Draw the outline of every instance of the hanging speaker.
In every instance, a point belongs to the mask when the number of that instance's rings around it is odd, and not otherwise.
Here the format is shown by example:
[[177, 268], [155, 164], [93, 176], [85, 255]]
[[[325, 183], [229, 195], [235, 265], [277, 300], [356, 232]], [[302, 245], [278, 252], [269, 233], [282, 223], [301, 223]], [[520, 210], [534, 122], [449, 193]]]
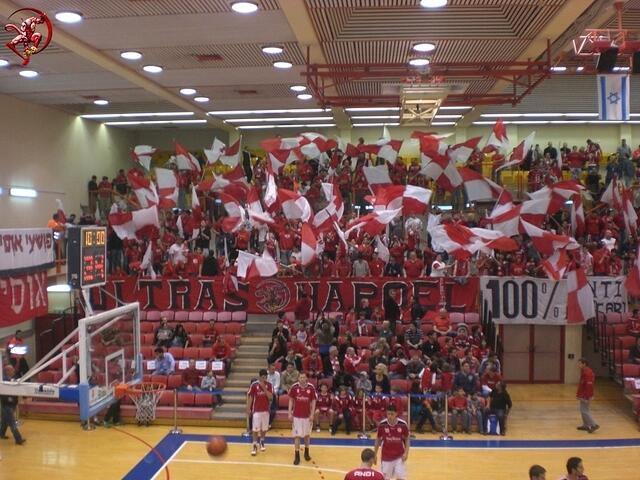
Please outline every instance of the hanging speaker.
[[633, 53], [632, 62], [632, 73], [637, 74], [635, 73], [640, 73], [640, 51], [637, 51]]
[[612, 47], [600, 53], [597, 65], [597, 69], [598, 73], [608, 73], [612, 72], [616, 64], [618, 53], [618, 48]]

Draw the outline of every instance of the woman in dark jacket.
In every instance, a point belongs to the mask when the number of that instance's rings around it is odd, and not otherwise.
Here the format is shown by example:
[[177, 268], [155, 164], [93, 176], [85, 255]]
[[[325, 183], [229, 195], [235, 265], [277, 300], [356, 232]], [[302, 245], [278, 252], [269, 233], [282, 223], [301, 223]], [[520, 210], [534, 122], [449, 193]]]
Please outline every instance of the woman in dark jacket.
[[387, 369], [386, 365], [382, 364], [377, 364], [375, 369], [371, 376], [372, 391], [375, 391], [376, 386], [380, 385], [384, 394], [390, 394], [390, 382], [389, 378], [387, 374]]
[[512, 401], [509, 394], [506, 389], [506, 385], [502, 381], [498, 381], [488, 397], [487, 411], [489, 415], [496, 415], [500, 428], [500, 435], [506, 435], [506, 419], [512, 407]]

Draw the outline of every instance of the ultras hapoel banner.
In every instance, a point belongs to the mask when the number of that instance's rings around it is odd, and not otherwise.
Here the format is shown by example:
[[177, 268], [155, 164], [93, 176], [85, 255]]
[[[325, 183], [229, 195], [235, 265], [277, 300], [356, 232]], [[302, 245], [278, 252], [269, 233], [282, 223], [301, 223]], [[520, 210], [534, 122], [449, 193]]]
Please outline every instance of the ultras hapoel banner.
[[0, 327], [8, 327], [24, 321], [47, 313], [48, 309], [47, 282], [47, 275], [45, 271], [41, 272], [12, 277], [0, 278]]
[[[567, 289], [566, 280], [561, 280], [557, 282], [547, 279], [527, 277], [480, 277], [480, 291], [482, 295], [483, 307], [489, 312], [496, 323], [513, 324], [535, 324], [562, 325], [566, 324], [566, 313]], [[594, 300], [597, 312], [626, 312], [628, 308], [628, 300], [627, 293], [624, 287], [624, 277], [610, 277], [590, 276], [588, 282], [594, 294]]]
[[434, 309], [438, 308], [441, 298], [445, 299], [448, 311], [477, 312], [477, 303], [479, 282], [477, 278], [464, 279], [464, 283], [452, 278], [429, 278], [414, 280], [399, 278], [349, 278], [345, 279], [329, 278], [311, 279], [275, 278], [239, 283], [238, 291], [224, 292], [221, 277], [181, 279], [157, 279], [129, 277], [112, 277], [105, 286], [106, 292], [97, 288], [92, 289], [91, 296], [94, 309], [101, 310], [115, 308], [115, 298], [126, 303], [138, 301], [143, 310], [183, 310], [246, 311], [250, 313], [270, 313], [293, 310], [298, 299], [299, 292], [305, 292], [311, 298], [313, 311], [345, 311], [360, 303], [362, 299], [368, 299], [372, 307], [381, 307], [384, 292], [395, 290], [403, 308], [407, 308], [412, 298], [418, 298], [423, 306]]
[[45, 228], [35, 228], [31, 229], [0, 229], [0, 277], [16, 276], [43, 270], [51, 267], [54, 263], [54, 243], [51, 229]]

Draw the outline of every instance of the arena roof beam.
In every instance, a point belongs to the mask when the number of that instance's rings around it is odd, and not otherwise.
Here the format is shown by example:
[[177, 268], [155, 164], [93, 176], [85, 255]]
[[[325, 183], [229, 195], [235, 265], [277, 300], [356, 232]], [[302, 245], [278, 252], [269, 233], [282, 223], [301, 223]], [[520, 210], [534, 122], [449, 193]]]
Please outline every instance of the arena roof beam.
[[[306, 2], [299, 0], [280, 0], [279, 3], [298, 42], [302, 46], [307, 47], [308, 54], [307, 63], [309, 64], [313, 63], [326, 64], [327, 60], [317, 35], [312, 21], [306, 6]], [[339, 107], [331, 107], [336, 126], [340, 129], [346, 129], [351, 127], [350, 117], [346, 113], [344, 109]], [[328, 89], [328, 93], [335, 95], [338, 93], [334, 87]]]

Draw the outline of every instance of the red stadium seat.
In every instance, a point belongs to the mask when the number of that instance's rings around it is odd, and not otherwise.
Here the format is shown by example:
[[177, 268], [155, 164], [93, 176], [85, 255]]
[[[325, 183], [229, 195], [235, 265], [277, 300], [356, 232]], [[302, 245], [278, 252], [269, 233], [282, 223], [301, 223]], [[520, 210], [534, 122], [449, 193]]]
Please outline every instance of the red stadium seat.
[[354, 340], [354, 344], [359, 348], [368, 348], [375, 339], [374, 337], [366, 336], [362, 336], [360, 337], [356, 337]]
[[197, 327], [198, 323], [194, 322], [183, 322], [183, 326], [186, 331], [190, 334], [196, 332]]
[[636, 337], [632, 336], [621, 336], [623, 337], [618, 337], [616, 340], [615, 346], [618, 348], [628, 349], [635, 345], [636, 343]]
[[195, 402], [194, 396], [194, 392], [190, 392], [180, 391], [182, 392], [178, 392], [178, 396], [177, 398], [179, 407], [180, 406], [193, 406]]
[[173, 322], [174, 318], [175, 312], [172, 310], [165, 310], [161, 312], [161, 319], [165, 319], [171, 322], [172, 320]]
[[235, 347], [236, 346], [237, 338], [235, 335], [231, 334], [226, 334], [222, 336], [227, 344], [231, 347]]
[[286, 409], [288, 408], [289, 398], [287, 394], [283, 394], [278, 397], [278, 408], [282, 409]]
[[154, 336], [156, 336], [152, 333], [146, 333], [141, 335], [141, 341], [142, 345], [153, 345], [154, 341]]
[[209, 360], [212, 356], [213, 355], [212, 348], [197, 348], [198, 354], [198, 359], [205, 360]]
[[172, 356], [173, 354], [174, 359], [179, 360], [184, 358], [184, 348], [180, 347], [173, 347], [169, 348], [169, 354], [170, 352]]
[[223, 312], [218, 312], [217, 319], [220, 322], [230, 322], [232, 319], [232, 312], [222, 311]]
[[161, 312], [156, 310], [152, 310], [154, 311], [147, 311], [146, 314], [146, 321], [158, 322], [161, 318]]
[[152, 382], [157, 383], [161, 383], [165, 385], [167, 385], [168, 377], [165, 375], [152, 375], [151, 380]]
[[199, 392], [194, 394], [194, 404], [197, 406], [209, 406], [213, 405], [213, 394], [206, 392]]
[[193, 359], [198, 359], [198, 352], [199, 348], [193, 347], [187, 347], [186, 349], [185, 347], [183, 354], [183, 358], [188, 360]]
[[144, 360], [149, 360], [153, 359], [154, 355], [154, 350], [152, 346], [141, 346], [141, 352]]
[[239, 311], [235, 312], [232, 312], [231, 316], [231, 320], [237, 322], [243, 322], [243, 323], [247, 321], [247, 313], [243, 311]]
[[173, 391], [165, 390], [161, 395], [159, 400], [158, 405], [163, 406], [173, 406], [174, 404], [174, 393]]
[[405, 393], [409, 391], [409, 385], [407, 380], [403, 379], [391, 379], [390, 384], [391, 388], [395, 388], [401, 393]]
[[624, 377], [640, 377], [640, 365], [636, 364], [624, 363], [622, 367], [622, 373]]
[[226, 332], [226, 328], [227, 324], [225, 323], [215, 323], [214, 326], [214, 331], [215, 331], [217, 335], [225, 334]]
[[139, 319], [142, 321], [146, 320], [147, 312], [145, 310], [141, 310], [139, 313]]
[[236, 322], [233, 322], [226, 324], [225, 333], [230, 334], [238, 335], [242, 333], [244, 329], [244, 325], [240, 323]]
[[356, 368], [357, 372], [361, 373], [362, 372], [368, 372], [369, 370], [369, 365], [366, 363], [360, 363]]
[[174, 374], [169, 376], [167, 383], [168, 388], [172, 389], [176, 389], [181, 387], [182, 385], [182, 376], [178, 374]]
[[479, 324], [480, 322], [479, 314], [475, 312], [468, 312], [464, 314], [464, 319], [465, 323], [471, 325], [475, 324]]
[[627, 325], [623, 323], [619, 324], [612, 325], [613, 329], [613, 335], [618, 336], [622, 336], [626, 334], [627, 330]]
[[202, 320], [206, 322], [208, 322], [212, 320], [217, 320], [217, 312], [209, 311], [205, 312], [203, 314]]
[[143, 377], [143, 382], [147, 382], [148, 383], [152, 381], [152, 375], [150, 374], [144, 374]]
[[610, 312], [606, 312], [605, 315], [606, 323], [608, 324], [612, 324], [621, 323], [622, 321], [622, 316], [620, 313]]
[[177, 322], [183, 322], [187, 321], [189, 316], [189, 312], [187, 311], [176, 311], [174, 314], [174, 320]]
[[209, 324], [207, 323], [202, 322], [197, 324], [196, 331], [199, 334], [203, 334], [207, 332], [209, 328]]
[[52, 371], [41, 371], [40, 373], [39, 371], [37, 378], [38, 382], [43, 383], [53, 383], [54, 376]]
[[424, 335], [428, 334], [434, 330], [434, 327], [432, 323], [422, 323], [421, 325], [421, 329]]
[[464, 314], [459, 312], [451, 312], [449, 315], [451, 323], [453, 324], [462, 323], [464, 322]]
[[140, 332], [143, 333], [153, 333], [154, 329], [154, 324], [150, 322], [146, 321], [140, 323]]
[[189, 335], [190, 341], [190, 345], [194, 347], [200, 347], [202, 344], [204, 339], [204, 335], [200, 334], [191, 334]]
[[203, 319], [203, 312], [201, 311], [191, 311], [188, 316], [188, 320], [191, 322], [201, 322]]

